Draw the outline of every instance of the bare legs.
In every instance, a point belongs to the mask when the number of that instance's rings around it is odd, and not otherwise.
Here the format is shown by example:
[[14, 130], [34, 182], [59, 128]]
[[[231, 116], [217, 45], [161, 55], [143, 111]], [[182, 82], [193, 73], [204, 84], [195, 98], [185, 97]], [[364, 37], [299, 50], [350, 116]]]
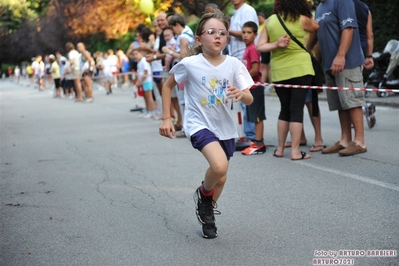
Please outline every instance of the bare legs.
[[202, 153], [209, 163], [209, 167], [206, 172], [204, 182], [204, 188], [209, 191], [214, 189], [214, 193], [213, 197], [214, 201], [217, 201], [223, 191], [224, 185], [227, 179], [227, 173], [229, 162], [224, 151], [218, 142], [211, 142], [202, 149]]
[[[277, 131], [278, 129], [278, 146], [275, 155], [280, 156], [282, 156], [284, 151], [285, 142], [288, 134], [288, 132], [290, 132], [291, 142], [291, 158], [294, 159], [301, 158], [300, 143], [303, 126], [303, 124], [298, 122], [289, 122], [281, 120], [278, 120]], [[306, 155], [308, 156], [304, 158], [310, 158], [310, 156]]]
[[338, 112], [341, 128], [341, 137], [340, 144], [345, 147], [349, 145], [352, 140], [352, 135], [351, 126], [353, 123], [355, 135], [353, 141], [365, 149], [366, 145], [364, 143], [364, 131], [363, 112], [361, 107], [357, 107], [352, 109], [344, 110], [339, 110]]
[[76, 92], [76, 100], [81, 101], [83, 100], [82, 95], [82, 89], [80, 79], [78, 78], [79, 79], [74, 79], [74, 81]]

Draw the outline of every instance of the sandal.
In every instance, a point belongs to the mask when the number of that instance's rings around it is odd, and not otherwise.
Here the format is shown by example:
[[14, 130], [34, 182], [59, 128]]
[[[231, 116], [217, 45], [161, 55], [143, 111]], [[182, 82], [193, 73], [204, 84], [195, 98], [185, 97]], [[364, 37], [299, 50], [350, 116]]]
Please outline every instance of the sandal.
[[295, 161], [298, 160], [309, 159], [312, 157], [308, 156], [310, 157], [305, 157], [307, 156], [306, 152], [301, 151], [301, 157], [299, 158], [291, 158], [291, 160]]
[[277, 150], [277, 149], [273, 152], [273, 156], [278, 158], [282, 158], [284, 156], [282, 155], [278, 155], [276, 154]]
[[328, 146], [321, 144], [323, 145], [312, 145], [310, 149], [310, 152], [317, 152], [321, 151]]

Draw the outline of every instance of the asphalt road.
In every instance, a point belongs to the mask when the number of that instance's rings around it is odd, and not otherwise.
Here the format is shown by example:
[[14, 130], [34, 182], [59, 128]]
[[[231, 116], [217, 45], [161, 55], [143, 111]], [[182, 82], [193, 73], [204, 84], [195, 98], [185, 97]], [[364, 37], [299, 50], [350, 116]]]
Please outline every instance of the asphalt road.
[[[331, 258], [329, 251], [359, 250], [358, 258], [351, 254], [348, 258], [356, 265], [399, 265], [399, 113], [399, 109], [377, 106], [377, 125], [372, 129], [365, 129], [368, 152], [357, 156], [343, 157], [313, 153], [310, 160], [294, 162], [289, 159], [289, 150], [285, 150], [285, 158], [274, 158], [272, 153], [277, 142], [276, 126], [279, 104], [277, 97], [266, 97], [267, 115], [265, 126], [265, 140], [269, 147], [266, 154], [246, 157], [238, 153], [232, 158], [226, 187], [218, 204], [222, 215], [216, 217], [220, 236], [213, 240], [203, 240], [194, 211], [193, 192], [202, 180], [207, 163], [200, 153], [192, 148], [186, 139], [169, 140], [158, 135], [159, 122], [138, 117], [137, 113], [128, 112], [133, 105], [132, 92], [118, 90], [108, 97], [102, 92], [95, 92], [95, 102], [91, 104], [78, 104], [66, 99], [52, 99], [50, 92], [42, 92], [6, 81], [0, 81], [0, 194], [0, 265], [278, 265], [312, 265], [313, 259]], [[323, 138], [327, 145], [337, 142], [340, 133], [337, 112], [328, 112], [326, 102], [321, 101]], [[367, 257], [367, 250], [396, 250], [396, 257]], [[309, 145], [302, 150], [308, 151], [312, 143], [313, 135], [308, 116], [304, 121]]]

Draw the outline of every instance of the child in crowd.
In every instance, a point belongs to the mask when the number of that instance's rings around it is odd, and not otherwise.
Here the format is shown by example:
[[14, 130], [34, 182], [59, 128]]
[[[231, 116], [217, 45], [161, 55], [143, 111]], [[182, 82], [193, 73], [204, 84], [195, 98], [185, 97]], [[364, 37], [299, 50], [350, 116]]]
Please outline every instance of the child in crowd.
[[[265, 108], [264, 87], [261, 85], [256, 85], [249, 89], [254, 99], [254, 103], [247, 107], [247, 111], [248, 121], [255, 123], [255, 140], [251, 141], [250, 146], [242, 151], [242, 155], [249, 155], [262, 154], [266, 152], [266, 146], [263, 141], [264, 127], [264, 120], [266, 119], [265, 112]], [[242, 38], [246, 45], [246, 48], [243, 57], [243, 62], [250, 74], [254, 82], [262, 83], [261, 77], [262, 78], [260, 58], [260, 54], [256, 51], [256, 47], [254, 41], [257, 36], [258, 28], [257, 24], [249, 20], [248, 22], [244, 23], [242, 29]]]
[[103, 56], [103, 58], [100, 67], [102, 70], [103, 78], [106, 94], [108, 95], [112, 93], [112, 89], [111, 87], [113, 80], [113, 69], [114, 63], [112, 59], [110, 58], [108, 53], [104, 53]]
[[153, 87], [153, 83], [152, 79], [151, 74], [152, 73], [150, 64], [146, 60], [142, 53], [139, 49], [133, 50], [133, 55], [134, 59], [138, 62], [137, 65], [137, 72], [138, 78], [137, 76], [136, 86], [138, 87], [142, 86], [144, 91], [144, 96], [146, 109], [142, 116], [145, 118], [155, 118], [154, 106], [154, 102], [152, 94]]
[[57, 61], [55, 56], [52, 54], [48, 56], [50, 64], [49, 74], [50, 73], [55, 85], [55, 91], [54, 98], [60, 98], [61, 96], [62, 87], [61, 86], [61, 80], [60, 67]]
[[[177, 45], [175, 37], [174, 39], [174, 34], [172, 30], [170, 29], [165, 29], [164, 32], [163, 32], [166, 43], [166, 45], [172, 52], [176, 51], [176, 47]], [[173, 65], [174, 57], [170, 54], [172, 53], [168, 53], [165, 57], [165, 62], [164, 71], [167, 72], [170, 70]]]
[[195, 149], [199, 150], [207, 160], [209, 164], [204, 180], [193, 196], [196, 203], [196, 212], [197, 218], [202, 225], [203, 237], [208, 239], [217, 237], [217, 229], [215, 223], [214, 210], [216, 203], [222, 192], [227, 176], [229, 161], [235, 150], [235, 140], [238, 136], [230, 110], [233, 98], [235, 102], [240, 101], [247, 105], [252, 104], [253, 98], [249, 90], [254, 83], [245, 66], [238, 60], [232, 57], [220, 54], [228, 43], [228, 20], [219, 9], [203, 15], [198, 24], [195, 34], [196, 44], [189, 49], [188, 57], [184, 58], [171, 69], [171, 75], [163, 85], [163, 120], [160, 126], [159, 133], [163, 136], [170, 138], [174, 135], [175, 131], [170, 115], [171, 93], [174, 87], [179, 83], [184, 82], [185, 86], [185, 112], [184, 123], [185, 133]]

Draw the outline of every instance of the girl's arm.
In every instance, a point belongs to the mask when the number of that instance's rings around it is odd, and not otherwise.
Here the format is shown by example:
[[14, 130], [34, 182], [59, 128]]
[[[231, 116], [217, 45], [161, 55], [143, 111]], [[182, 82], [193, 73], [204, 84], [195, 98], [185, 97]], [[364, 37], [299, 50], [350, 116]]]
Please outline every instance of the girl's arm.
[[162, 122], [159, 128], [159, 131], [160, 135], [170, 138], [172, 138], [175, 132], [175, 130], [172, 122], [171, 119], [170, 113], [171, 95], [173, 89], [177, 84], [173, 73], [167, 80], [164, 84], [162, 88]]
[[253, 97], [248, 88], [243, 90], [239, 90], [238, 88], [232, 86], [228, 86], [228, 90], [229, 92], [227, 94], [228, 98], [235, 98], [234, 102], [242, 101], [245, 105], [249, 105], [252, 104], [253, 100]]

